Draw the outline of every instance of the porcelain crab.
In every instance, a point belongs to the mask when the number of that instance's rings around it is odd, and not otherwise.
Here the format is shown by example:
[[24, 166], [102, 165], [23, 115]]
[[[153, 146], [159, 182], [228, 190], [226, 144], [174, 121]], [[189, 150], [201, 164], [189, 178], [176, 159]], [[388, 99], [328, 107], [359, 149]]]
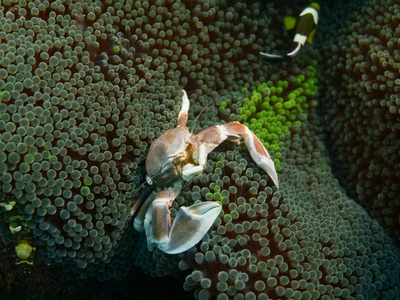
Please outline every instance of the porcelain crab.
[[176, 197], [180, 194], [183, 184], [190, 181], [196, 176], [202, 173], [205, 168], [207, 160], [207, 155], [225, 140], [236, 143], [244, 141], [253, 160], [270, 176], [274, 183], [278, 188], [278, 178], [273, 161], [265, 148], [257, 137], [244, 125], [238, 122], [233, 122], [221, 125], [216, 125], [205, 129], [196, 135], [191, 133], [186, 126], [188, 117], [189, 101], [187, 94], [183, 89], [182, 107], [178, 116], [177, 127], [166, 131], [150, 145], [145, 164], [147, 173], [145, 186], [141, 192], [137, 200], [132, 207], [132, 215], [136, 213], [134, 221], [134, 228], [139, 231], [145, 231], [148, 248], [152, 251], [155, 246], [165, 253], [172, 254], [177, 254], [187, 250], [199, 242], [210, 228], [221, 211], [221, 205], [213, 201], [204, 202], [187, 207], [181, 206], [172, 224], [169, 209]]

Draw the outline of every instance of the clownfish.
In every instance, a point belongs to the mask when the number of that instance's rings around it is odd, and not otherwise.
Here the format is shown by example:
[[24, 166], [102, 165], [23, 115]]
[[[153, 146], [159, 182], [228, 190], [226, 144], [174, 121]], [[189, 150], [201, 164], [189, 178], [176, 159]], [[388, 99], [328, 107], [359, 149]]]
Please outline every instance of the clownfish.
[[292, 17], [285, 17], [284, 21], [285, 25], [288, 30], [295, 28], [295, 35], [293, 40], [294, 48], [287, 53], [282, 55], [276, 54], [271, 54], [263, 52], [260, 52], [261, 58], [266, 61], [283, 59], [283, 60], [292, 58], [298, 54], [300, 49], [307, 42], [312, 43], [313, 36], [315, 32], [315, 28], [318, 23], [318, 18], [320, 7], [317, 3], [312, 3], [308, 6], [300, 13], [298, 18]]

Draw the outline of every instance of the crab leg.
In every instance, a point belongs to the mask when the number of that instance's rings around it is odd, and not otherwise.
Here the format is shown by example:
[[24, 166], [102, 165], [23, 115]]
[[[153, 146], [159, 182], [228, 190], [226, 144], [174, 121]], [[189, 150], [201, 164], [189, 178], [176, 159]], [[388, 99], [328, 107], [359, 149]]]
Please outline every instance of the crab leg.
[[196, 137], [203, 143], [200, 145], [199, 162], [200, 165], [205, 167], [207, 155], [215, 149], [220, 144], [224, 141], [227, 140], [231, 142], [238, 143], [243, 139], [253, 160], [270, 176], [276, 186], [279, 187], [278, 178], [273, 160], [271, 158], [268, 152], [257, 137], [252, 133], [248, 127], [238, 122], [233, 122], [222, 125], [218, 125], [210, 127], [200, 132]]
[[[131, 211], [130, 215], [132, 216], [136, 214], [138, 215], [139, 214], [138, 210], [139, 211], [143, 214], [142, 219], [143, 221], [145, 213], [141, 212], [142, 211], [146, 212], [147, 209], [149, 205], [144, 203], [149, 202], [148, 198], [150, 194], [154, 189], [155, 188], [147, 184], [143, 184], [140, 190], [140, 192], [136, 200], [131, 207]], [[147, 208], [143, 209], [142, 210], [142, 206], [144, 206]]]
[[[144, 200], [138, 200], [131, 209], [131, 215], [137, 214], [136, 215], [133, 224], [135, 229], [140, 232], [143, 231], [144, 227], [144, 222], [148, 209], [154, 200], [155, 199], [155, 195], [156, 194], [152, 193], [143, 201]], [[138, 206], [140, 206], [139, 210], [138, 210], [136, 214], [137, 207]], [[141, 203], [137, 204], [135, 204], [139, 202]]]
[[187, 94], [185, 90], [182, 90], [183, 94], [182, 101], [182, 106], [178, 116], [177, 125], [178, 126], [186, 126], [186, 125], [188, 118], [188, 112], [190, 104]]

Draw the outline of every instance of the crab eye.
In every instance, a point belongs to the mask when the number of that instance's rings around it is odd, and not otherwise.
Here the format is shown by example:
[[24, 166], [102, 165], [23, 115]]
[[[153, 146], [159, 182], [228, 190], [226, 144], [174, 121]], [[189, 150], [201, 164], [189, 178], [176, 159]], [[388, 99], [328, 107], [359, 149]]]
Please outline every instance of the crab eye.
[[152, 185], [153, 184], [153, 180], [147, 175], [146, 176], [146, 182], [150, 185]]

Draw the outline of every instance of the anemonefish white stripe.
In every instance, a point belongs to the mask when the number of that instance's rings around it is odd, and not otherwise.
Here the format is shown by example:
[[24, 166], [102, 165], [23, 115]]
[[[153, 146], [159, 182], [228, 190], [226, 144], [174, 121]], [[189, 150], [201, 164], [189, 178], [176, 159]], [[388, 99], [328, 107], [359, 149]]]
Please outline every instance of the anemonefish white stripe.
[[[304, 45], [307, 40], [307, 36], [297, 33], [295, 36], [293, 41], [302, 45]], [[289, 55], [288, 53], [287, 55]]]
[[299, 16], [300, 16], [300, 17], [305, 15], [309, 13], [312, 15], [315, 25], [319, 24], [318, 23], [318, 13], [317, 9], [316, 9], [313, 7], [308, 7], [306, 8], [301, 12]]

